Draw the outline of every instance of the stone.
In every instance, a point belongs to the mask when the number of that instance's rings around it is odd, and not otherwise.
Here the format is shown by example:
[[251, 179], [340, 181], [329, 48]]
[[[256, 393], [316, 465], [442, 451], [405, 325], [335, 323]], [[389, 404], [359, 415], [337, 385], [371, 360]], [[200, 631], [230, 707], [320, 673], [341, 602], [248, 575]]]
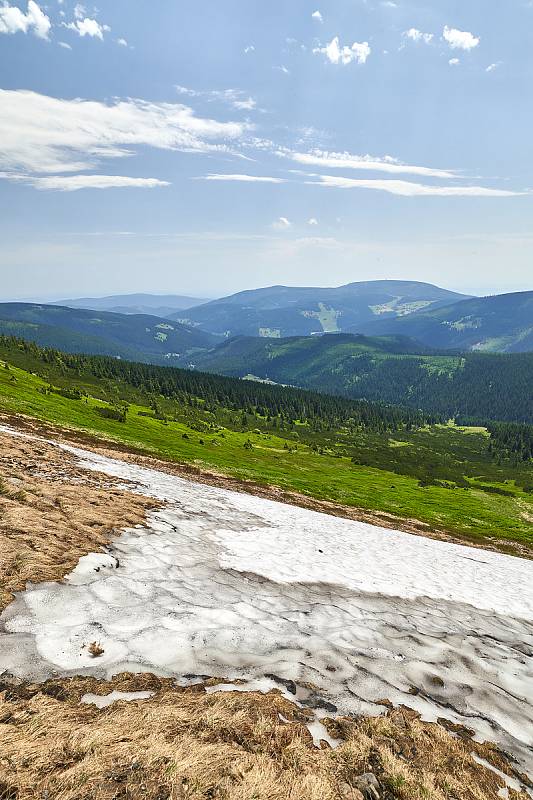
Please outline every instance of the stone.
[[364, 800], [364, 797], [360, 790], [356, 788], [351, 786], [345, 782], [339, 788], [340, 797], [344, 800]]
[[354, 782], [356, 788], [362, 793], [365, 800], [380, 800], [380, 786], [379, 782], [374, 774], [370, 772], [361, 775], [354, 779], [353, 784]]

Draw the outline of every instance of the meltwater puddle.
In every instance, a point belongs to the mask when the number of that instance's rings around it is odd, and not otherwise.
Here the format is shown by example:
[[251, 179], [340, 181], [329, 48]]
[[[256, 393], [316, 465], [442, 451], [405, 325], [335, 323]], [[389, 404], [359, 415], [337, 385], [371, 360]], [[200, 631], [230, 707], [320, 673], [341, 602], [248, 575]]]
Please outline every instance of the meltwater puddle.
[[[36, 681], [57, 675], [87, 674], [108, 678], [121, 671], [148, 671], [167, 676], [204, 675], [254, 682], [272, 674], [299, 684], [313, 684], [331, 712], [335, 706], [340, 713], [381, 713], [381, 698], [417, 709], [426, 721], [444, 717], [473, 729], [479, 739], [494, 741], [517, 757], [524, 770], [533, 771], [533, 562], [411, 535], [197, 483], [60, 444], [79, 458], [81, 465], [134, 483], [134, 489], [166, 503], [165, 509], [149, 514], [147, 525], [129, 529], [116, 538], [107, 552], [87, 555], [63, 582], [28, 586], [0, 616], [0, 669]], [[94, 658], [88, 645], [96, 641], [103, 652]]]

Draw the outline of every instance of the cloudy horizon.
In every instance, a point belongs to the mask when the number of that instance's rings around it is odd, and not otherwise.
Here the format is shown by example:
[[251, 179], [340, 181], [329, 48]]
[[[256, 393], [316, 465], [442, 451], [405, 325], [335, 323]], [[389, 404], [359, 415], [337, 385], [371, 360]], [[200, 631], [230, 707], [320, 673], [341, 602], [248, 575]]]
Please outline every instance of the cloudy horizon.
[[409, 2], [334, 0], [328, 3], [263, 4], [241, 0], [183, 8], [173, 0], [133, 8], [124, 0], [92, 6], [63, 0], [40, 4], [32, 0], [3, 0], [0, 9], [0, 194], [2, 204], [0, 268], [3, 276], [1, 299], [56, 299], [135, 292], [170, 293], [212, 297], [272, 284], [333, 286], [359, 280], [398, 279], [425, 281], [472, 295], [531, 289], [533, 170], [529, 163], [533, 108], [527, 102], [533, 69], [528, 33], [533, 21], [533, 6], [516, 1], [501, 11], [473, 0], [467, 8], [454, 0], [444, 11], [434, 0], [421, 8]]

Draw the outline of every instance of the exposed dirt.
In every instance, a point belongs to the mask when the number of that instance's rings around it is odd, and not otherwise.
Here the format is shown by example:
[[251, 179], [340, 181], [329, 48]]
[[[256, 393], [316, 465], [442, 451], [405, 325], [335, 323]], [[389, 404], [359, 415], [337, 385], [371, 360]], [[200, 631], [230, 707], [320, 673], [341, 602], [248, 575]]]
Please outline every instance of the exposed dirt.
[[146, 510], [154, 505], [154, 501], [118, 488], [115, 479], [77, 468], [75, 458], [57, 448], [40, 441], [33, 441], [0, 433], [0, 611], [13, 599], [13, 592], [23, 590], [29, 580], [34, 583], [60, 579], [75, 567], [80, 557], [105, 545], [119, 529], [143, 522]]
[[[0, 797], [16, 800], [126, 800], [133, 797], [160, 800], [361, 800], [361, 775], [373, 773], [376, 790], [375, 800], [493, 800], [506, 783], [495, 773], [473, 761], [472, 751], [512, 775], [512, 765], [490, 745], [478, 745], [467, 738], [454, 737], [438, 724], [422, 723], [414, 711], [404, 708], [387, 710], [383, 717], [373, 718], [325, 720], [330, 733], [342, 742], [333, 750], [323, 741], [317, 749], [305, 724], [310, 714], [287, 700], [276, 690], [266, 694], [237, 692], [206, 695], [203, 683], [184, 689], [175, 686], [172, 680], [146, 675], [123, 674], [108, 683], [91, 678], [75, 678], [32, 685], [0, 677]], [[113, 690], [155, 692], [149, 700], [120, 701], [103, 710], [79, 702], [84, 693], [107, 694]], [[510, 798], [527, 800], [527, 794], [510, 792]]]
[[524, 558], [533, 558], [533, 548], [522, 543], [490, 538], [468, 538], [434, 528], [419, 520], [400, 517], [382, 512], [373, 512], [355, 507], [313, 498], [304, 494], [282, 489], [276, 486], [259, 484], [249, 480], [242, 480], [190, 464], [183, 464], [150, 456], [135, 448], [81, 431], [47, 424], [28, 417], [0, 414], [0, 422], [25, 432], [57, 439], [89, 449], [100, 454], [171, 474], [189, 480], [257, 496], [339, 517], [363, 522], [395, 530], [400, 530], [434, 539], [513, 555]]

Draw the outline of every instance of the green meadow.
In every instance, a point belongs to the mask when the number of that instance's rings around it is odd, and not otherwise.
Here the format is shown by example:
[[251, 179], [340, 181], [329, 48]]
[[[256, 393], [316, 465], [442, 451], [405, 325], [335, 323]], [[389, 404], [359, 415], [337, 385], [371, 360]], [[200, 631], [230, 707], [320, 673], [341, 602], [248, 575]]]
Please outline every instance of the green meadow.
[[168, 398], [150, 396], [127, 384], [100, 380], [92, 375], [75, 378], [50, 367], [44, 377], [8, 362], [0, 362], [0, 411], [10, 414], [23, 414], [42, 421], [86, 432], [164, 459], [224, 473], [231, 476], [302, 493], [311, 497], [417, 520], [469, 540], [494, 539], [518, 541], [533, 546], [533, 479], [530, 464], [497, 463], [488, 451], [489, 436], [483, 427], [467, 428], [440, 424], [409, 430], [378, 432], [344, 428], [317, 430], [297, 421], [285, 426], [249, 410], [238, 414], [224, 407], [206, 408], [201, 400], [186, 405]]

